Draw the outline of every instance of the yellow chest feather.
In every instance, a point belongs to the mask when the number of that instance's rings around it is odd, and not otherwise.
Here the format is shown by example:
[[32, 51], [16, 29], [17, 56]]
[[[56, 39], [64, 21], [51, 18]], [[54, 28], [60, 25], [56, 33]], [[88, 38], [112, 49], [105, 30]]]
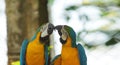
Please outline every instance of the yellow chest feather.
[[26, 61], [27, 65], [44, 65], [45, 61], [44, 56], [44, 45], [39, 42], [40, 41], [36, 39], [32, 41], [28, 44], [26, 54]]
[[80, 65], [78, 54], [78, 52], [77, 48], [63, 47], [62, 50], [62, 54], [61, 52], [62, 56], [61, 54], [62, 60], [62, 65]]
[[78, 49], [76, 48], [72, 48], [71, 44], [72, 46], [71, 42], [71, 38], [69, 37], [68, 36], [67, 41], [62, 47], [61, 58], [62, 56], [62, 65], [80, 65], [79, 57], [78, 53]]

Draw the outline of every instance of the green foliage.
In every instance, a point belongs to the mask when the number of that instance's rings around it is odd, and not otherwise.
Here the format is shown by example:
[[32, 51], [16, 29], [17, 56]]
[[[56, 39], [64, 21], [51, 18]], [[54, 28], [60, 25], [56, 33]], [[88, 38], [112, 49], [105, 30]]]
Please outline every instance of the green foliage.
[[55, 0], [48, 0], [48, 4], [51, 5], [53, 5], [54, 1]]
[[105, 44], [107, 46], [114, 45], [118, 43], [119, 41], [120, 43], [120, 31], [100, 31], [110, 36], [111, 40], [110, 38]]
[[78, 9], [78, 6], [73, 5], [68, 7], [64, 10], [68, 11], [71, 10], [75, 10]]
[[79, 19], [84, 21], [85, 22], [89, 21], [90, 20], [88, 16], [84, 14], [84, 15], [79, 16]]
[[92, 2], [91, 1], [91, 5], [93, 5], [101, 7], [105, 7], [107, 5], [105, 1], [101, 0], [96, 0]]
[[115, 38], [112, 38], [104, 44], [107, 46], [113, 45], [117, 44], [117, 40], [116, 42]]
[[68, 15], [66, 15], [65, 18], [68, 23], [70, 19], [70, 16]]
[[117, 33], [120, 33], [120, 31], [118, 30], [110, 30], [110, 27], [116, 23], [118, 21], [115, 19], [120, 17], [120, 13], [119, 9], [120, 11], [119, 5], [120, 7], [120, 0], [93, 0], [91, 1], [87, 0], [83, 0], [83, 3], [80, 5], [75, 5], [77, 4], [69, 6], [66, 8], [65, 9], [65, 15], [66, 13], [65, 18], [67, 23], [71, 18], [70, 14], [68, 13], [74, 11], [77, 13], [78, 11], [78, 15], [79, 19], [80, 20], [84, 22], [83, 26], [85, 27], [85, 24], [89, 22], [87, 21], [90, 21], [90, 17], [89, 16], [85, 14], [81, 15], [79, 15], [80, 13], [79, 14], [78, 9], [79, 9], [83, 6], [87, 6], [91, 5], [97, 7], [98, 7], [98, 8], [100, 11], [101, 12], [100, 16], [101, 18], [99, 19], [107, 19], [110, 23], [111, 24], [107, 24], [107, 25], [100, 28], [96, 30], [88, 31], [87, 30], [83, 30], [77, 33], [77, 39], [75, 40], [85, 43], [84, 45], [88, 48], [93, 48], [98, 46], [90, 45], [88, 44], [90, 43], [86, 43], [83, 39], [80, 38], [81, 33], [85, 32], [86, 31], [89, 33], [94, 32], [100, 31], [102, 33], [107, 34], [105, 35], [109, 36], [109, 40], [104, 43], [106, 46], [114, 45], [118, 43], [119, 41], [120, 43], [120, 34]]
[[102, 12], [101, 16], [105, 16], [109, 14], [110, 13], [106, 11], [102, 11]]
[[20, 65], [20, 61], [14, 61], [16, 62], [12, 62], [11, 65]]
[[89, 49], [92, 49], [98, 47], [93, 45], [87, 44], [83, 45]]
[[112, 0], [112, 4], [113, 2], [116, 6], [120, 6], [120, 0]]

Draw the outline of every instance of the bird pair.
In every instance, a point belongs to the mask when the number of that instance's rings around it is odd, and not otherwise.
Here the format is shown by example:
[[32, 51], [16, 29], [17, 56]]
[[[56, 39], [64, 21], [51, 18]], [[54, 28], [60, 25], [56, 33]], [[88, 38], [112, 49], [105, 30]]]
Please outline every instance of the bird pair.
[[[31, 40], [27, 40], [27, 39], [23, 41], [21, 48], [20, 55], [20, 65], [51, 65], [49, 64], [54, 65], [87, 65], [87, 59], [84, 49], [81, 44], [76, 44], [76, 34], [72, 28], [66, 25], [59, 25], [54, 27], [54, 25], [50, 23], [46, 23], [48, 24], [43, 24], [45, 25], [41, 26], [40, 27], [34, 35], [32, 39]], [[58, 30], [58, 32], [60, 36], [60, 42], [63, 44], [62, 47], [61, 55], [56, 56], [50, 63], [50, 56], [48, 52], [50, 51], [48, 50], [50, 39], [49, 41], [50, 36], [52, 33], [54, 29]]]

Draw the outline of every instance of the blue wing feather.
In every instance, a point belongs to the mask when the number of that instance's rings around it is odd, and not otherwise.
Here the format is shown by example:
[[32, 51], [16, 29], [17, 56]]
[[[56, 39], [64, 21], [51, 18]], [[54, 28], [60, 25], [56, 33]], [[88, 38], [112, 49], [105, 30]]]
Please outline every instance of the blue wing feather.
[[20, 54], [20, 65], [26, 65], [26, 63], [25, 56], [28, 43], [29, 43], [28, 40], [24, 40], [22, 43]]
[[45, 52], [45, 65], [48, 65], [49, 56], [48, 53], [48, 46], [46, 45], [44, 46]]
[[87, 65], [87, 57], [84, 49], [82, 45], [80, 44], [77, 45], [79, 55], [80, 63], [80, 65]]

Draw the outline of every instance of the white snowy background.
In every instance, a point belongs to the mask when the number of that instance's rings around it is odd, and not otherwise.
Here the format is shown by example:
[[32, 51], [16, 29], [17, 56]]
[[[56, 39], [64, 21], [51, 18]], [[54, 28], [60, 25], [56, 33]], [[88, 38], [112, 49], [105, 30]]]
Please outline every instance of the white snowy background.
[[[100, 45], [97, 49], [91, 50], [87, 50], [89, 49], [85, 48], [87, 55], [88, 61], [88, 65], [119, 65], [120, 63], [120, 51], [119, 53], [120, 48], [120, 44], [116, 44], [115, 46], [111, 46], [107, 47], [103, 45]], [[52, 6], [51, 9], [51, 20], [55, 26], [58, 25], [66, 25], [64, 24], [71, 26], [75, 31], [76, 32], [83, 30], [83, 23], [78, 21], [81, 21], [79, 20], [78, 19], [78, 13], [74, 12], [71, 12], [70, 14], [72, 18], [71, 20], [70, 18], [70, 22], [66, 22], [66, 21], [63, 16], [64, 10], [64, 8], [70, 5], [75, 4], [79, 4], [83, 1], [81, 0], [55, 0], [55, 1]], [[0, 0], [0, 65], [7, 65], [8, 60], [7, 55], [7, 33], [6, 22], [5, 7], [5, 3], [4, 1], [6, 0]], [[86, 29], [89, 30], [95, 30], [108, 24], [110, 24], [110, 22], [109, 22], [105, 19], [100, 20], [99, 14], [101, 13], [96, 7], [92, 6], [85, 6], [87, 7], [83, 7], [77, 10], [81, 13], [84, 13], [88, 15], [92, 20], [94, 22], [90, 22], [86, 24]], [[91, 34], [85, 37], [85, 41], [86, 39], [88, 43], [89, 42], [93, 41], [99, 44], [100, 44], [100, 41], [104, 41], [108, 39], [108, 36], [105, 35], [99, 32], [98, 32], [94, 34]], [[56, 48], [55, 53], [56, 55], [60, 54], [61, 48], [61, 44], [59, 42], [59, 38], [58, 38], [59, 36], [57, 32], [55, 31], [54, 30], [55, 37], [54, 35], [56, 42], [55, 40], [56, 45], [55, 43], [55, 50]], [[118, 23], [110, 27], [110, 30], [115, 29], [120, 29], [120, 22], [118, 22]]]

